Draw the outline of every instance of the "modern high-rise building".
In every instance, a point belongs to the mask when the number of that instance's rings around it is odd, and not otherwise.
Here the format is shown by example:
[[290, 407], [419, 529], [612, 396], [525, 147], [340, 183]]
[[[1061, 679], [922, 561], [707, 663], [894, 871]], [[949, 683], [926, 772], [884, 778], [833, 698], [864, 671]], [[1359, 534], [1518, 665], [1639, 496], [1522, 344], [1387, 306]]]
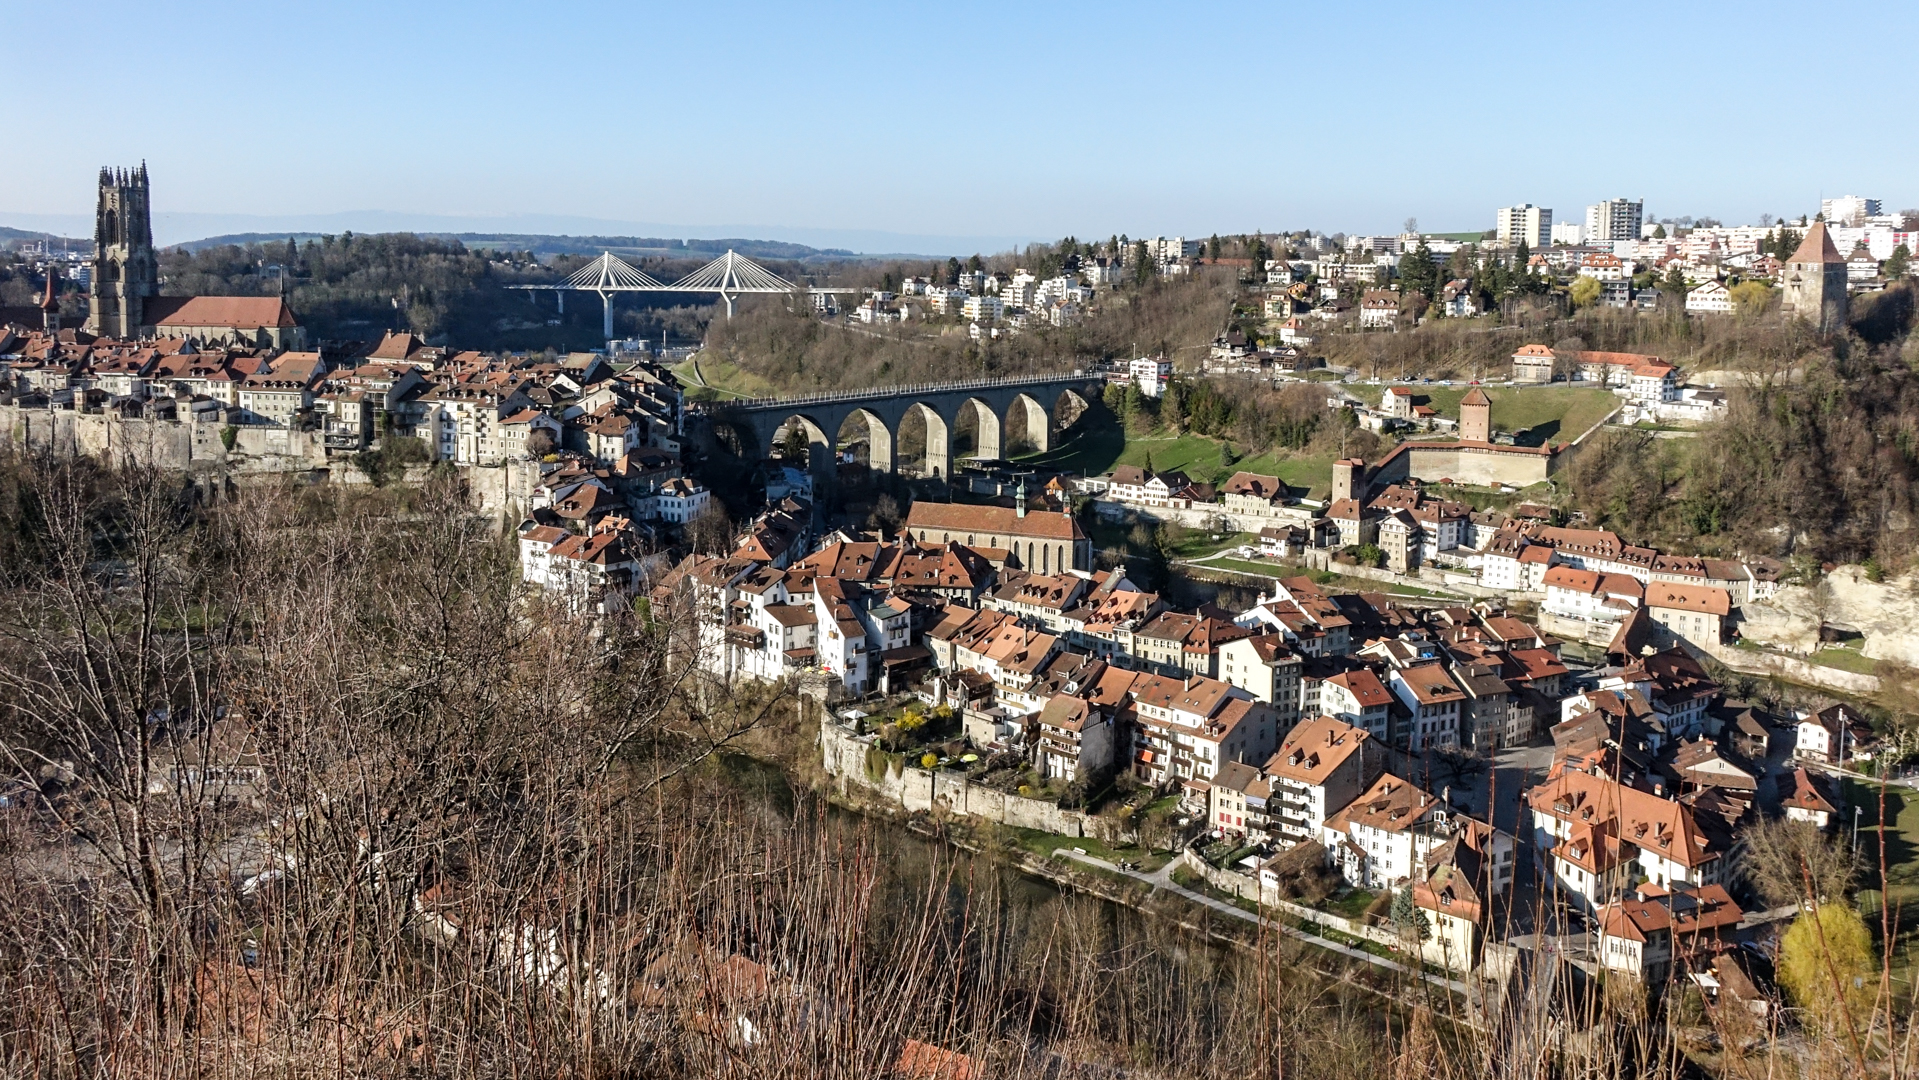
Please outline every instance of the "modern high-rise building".
[[1606, 200], [1588, 207], [1586, 213], [1586, 240], [1590, 243], [1602, 244], [1616, 241], [1640, 239], [1643, 220], [1643, 201], [1621, 198]]
[[1521, 242], [1536, 250], [1549, 247], [1552, 239], [1552, 210], [1523, 203], [1519, 206], [1500, 208], [1496, 213], [1496, 238], [1501, 245], [1515, 245]]
[[1864, 224], [1866, 218], [1880, 215], [1882, 211], [1881, 200], [1850, 195], [1821, 201], [1821, 214], [1828, 224], [1845, 227], [1854, 227]]

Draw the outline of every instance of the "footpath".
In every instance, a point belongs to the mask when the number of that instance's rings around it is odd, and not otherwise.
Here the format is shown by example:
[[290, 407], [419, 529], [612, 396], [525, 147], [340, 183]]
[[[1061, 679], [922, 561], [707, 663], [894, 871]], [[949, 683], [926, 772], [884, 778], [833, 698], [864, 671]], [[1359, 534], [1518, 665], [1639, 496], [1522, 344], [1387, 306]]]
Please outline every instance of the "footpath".
[[1472, 990], [1465, 982], [1425, 972], [1422, 968], [1407, 965], [1306, 932], [1272, 919], [1267, 919], [1234, 905], [1186, 888], [1172, 880], [1171, 871], [1179, 864], [1176, 859], [1152, 874], [1124, 869], [1112, 862], [1063, 847], [1056, 853], [1109, 872], [1143, 882], [1223, 915], [1280, 932], [1312, 945], [1406, 976], [1418, 978], [1434, 986], [1470, 997]]

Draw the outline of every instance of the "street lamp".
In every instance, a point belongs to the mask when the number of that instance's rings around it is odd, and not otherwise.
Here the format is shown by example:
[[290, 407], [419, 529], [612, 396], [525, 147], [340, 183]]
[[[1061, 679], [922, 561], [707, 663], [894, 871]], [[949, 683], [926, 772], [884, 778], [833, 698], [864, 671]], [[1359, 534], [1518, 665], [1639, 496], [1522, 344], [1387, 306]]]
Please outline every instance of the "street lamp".
[[1855, 819], [1853, 831], [1853, 846], [1856, 852], [1858, 848], [1858, 836], [1861, 817], [1863, 809], [1863, 805], [1855, 805]]

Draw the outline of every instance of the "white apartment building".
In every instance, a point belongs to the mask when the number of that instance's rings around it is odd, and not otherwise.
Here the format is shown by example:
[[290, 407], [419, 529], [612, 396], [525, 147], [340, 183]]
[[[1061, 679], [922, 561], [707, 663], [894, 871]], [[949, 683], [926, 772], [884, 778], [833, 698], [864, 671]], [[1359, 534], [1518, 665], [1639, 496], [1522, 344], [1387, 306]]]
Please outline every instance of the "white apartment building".
[[1393, 697], [1374, 673], [1361, 667], [1326, 679], [1318, 687], [1317, 714], [1334, 718], [1365, 731], [1374, 739], [1387, 738]]
[[1037, 298], [1039, 283], [1037, 277], [1025, 269], [1016, 269], [1011, 279], [1001, 287], [999, 294], [1001, 301], [1005, 306], [1026, 309], [1033, 307]]
[[1500, 208], [1496, 213], [1496, 239], [1501, 245], [1514, 245], [1523, 242], [1535, 250], [1550, 247], [1552, 236], [1552, 210], [1530, 204]]
[[1142, 394], [1151, 397], [1159, 397], [1172, 374], [1173, 366], [1170, 360], [1148, 357], [1142, 357], [1132, 361], [1130, 365], [1130, 375]]
[[1364, 790], [1368, 772], [1367, 733], [1333, 719], [1322, 717], [1301, 722], [1291, 729], [1263, 770], [1271, 788], [1267, 806], [1269, 832], [1289, 845], [1318, 838], [1328, 816], [1347, 805]]
[[1688, 292], [1685, 308], [1688, 312], [1731, 313], [1733, 309], [1730, 290], [1722, 283], [1714, 279]]
[[1286, 643], [1283, 635], [1271, 633], [1231, 641], [1219, 647], [1219, 668], [1222, 681], [1251, 693], [1255, 699], [1273, 706], [1281, 723], [1290, 725], [1300, 720], [1300, 687], [1301, 659]]
[[966, 298], [962, 307], [962, 317], [977, 323], [991, 324], [999, 322], [1004, 312], [1004, 303], [999, 296], [975, 295]]
[[1624, 240], [1635, 241], [1640, 238], [1643, 219], [1643, 201], [1620, 198], [1605, 200], [1586, 209], [1585, 242], [1604, 245]]
[[1863, 224], [1866, 218], [1879, 216], [1882, 212], [1881, 200], [1850, 195], [1821, 200], [1821, 214], [1826, 223], [1847, 226], [1857, 226]]
[[703, 485], [691, 479], [682, 477], [670, 480], [661, 485], [655, 499], [655, 505], [660, 519], [668, 523], [683, 525], [689, 523], [705, 509], [712, 495]]

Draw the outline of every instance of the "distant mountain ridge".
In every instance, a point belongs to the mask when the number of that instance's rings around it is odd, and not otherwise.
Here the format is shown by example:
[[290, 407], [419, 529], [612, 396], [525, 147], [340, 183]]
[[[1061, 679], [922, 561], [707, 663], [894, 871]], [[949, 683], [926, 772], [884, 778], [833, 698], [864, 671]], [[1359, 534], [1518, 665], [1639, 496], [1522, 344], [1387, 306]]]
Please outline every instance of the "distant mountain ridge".
[[91, 245], [91, 240], [74, 237], [66, 237], [53, 233], [0, 226], [0, 246], [10, 247], [20, 242], [31, 242], [44, 240], [55, 241], [62, 241], [75, 245], [83, 244]]
[[[647, 257], [695, 258], [717, 256], [730, 249], [752, 258], [811, 261], [870, 258], [845, 249], [831, 248], [822, 249], [795, 243], [744, 238], [690, 239], [626, 236], [581, 236], [538, 234], [415, 232], [418, 236], [444, 240], [456, 240], [470, 248], [530, 251], [541, 257], [570, 254], [596, 255], [605, 250], [626, 258]], [[257, 243], [282, 243], [291, 238], [301, 243], [322, 237], [322, 233], [296, 231], [288, 233], [247, 232], [214, 236], [175, 245], [196, 252], [215, 246]]]

